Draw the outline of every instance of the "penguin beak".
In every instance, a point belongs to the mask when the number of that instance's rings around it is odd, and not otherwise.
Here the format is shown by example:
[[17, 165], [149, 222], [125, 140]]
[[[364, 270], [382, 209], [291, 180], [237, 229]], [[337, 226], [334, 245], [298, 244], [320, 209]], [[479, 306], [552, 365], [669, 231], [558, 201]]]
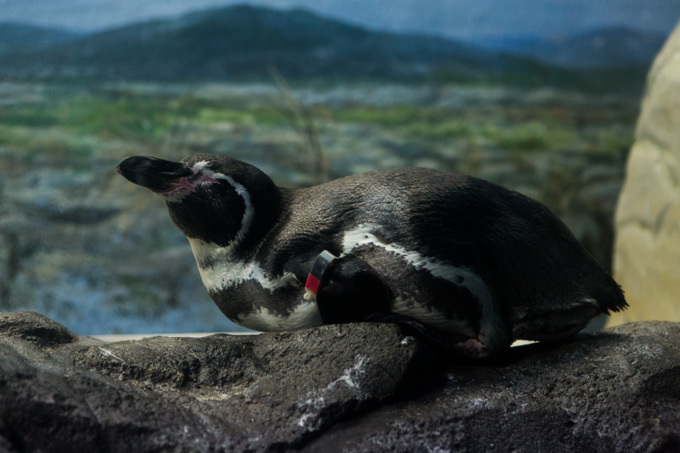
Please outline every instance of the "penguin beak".
[[192, 170], [183, 163], [175, 162], [152, 157], [136, 156], [132, 156], [121, 161], [116, 168], [116, 171], [132, 183], [145, 187], [155, 192], [162, 193], [166, 192], [172, 189], [178, 181], [193, 174]]

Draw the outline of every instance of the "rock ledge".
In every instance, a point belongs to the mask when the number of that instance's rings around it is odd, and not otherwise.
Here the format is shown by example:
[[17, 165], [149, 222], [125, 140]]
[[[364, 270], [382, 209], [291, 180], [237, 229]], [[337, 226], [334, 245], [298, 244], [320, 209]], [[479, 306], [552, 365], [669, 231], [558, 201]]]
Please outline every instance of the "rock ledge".
[[404, 334], [397, 326], [381, 324], [351, 324], [251, 337], [219, 335], [202, 338], [152, 338], [139, 341], [110, 343], [73, 335], [64, 327], [34, 313], [0, 313], [0, 451], [384, 451], [660, 451], [680, 451], [680, 323], [646, 322], [621, 326], [555, 346], [533, 345], [513, 349], [506, 362], [498, 365], [464, 364], [434, 352], [421, 340]]

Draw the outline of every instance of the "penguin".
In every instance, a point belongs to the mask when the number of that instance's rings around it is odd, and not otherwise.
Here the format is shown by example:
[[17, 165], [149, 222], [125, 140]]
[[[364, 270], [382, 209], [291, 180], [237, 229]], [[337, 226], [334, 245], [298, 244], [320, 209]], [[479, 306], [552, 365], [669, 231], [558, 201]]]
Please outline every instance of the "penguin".
[[281, 188], [255, 166], [222, 155], [196, 154], [177, 162], [139, 155], [123, 159], [116, 169], [125, 179], [163, 196], [172, 221], [188, 238], [203, 284], [220, 310], [233, 322], [256, 331], [281, 331], [308, 328], [324, 324], [382, 320], [415, 326], [416, 330], [433, 332], [473, 344], [485, 355], [495, 356], [508, 349], [514, 340], [557, 341], [576, 335], [595, 316], [628, 307], [621, 288], [582, 247], [564, 223], [544, 205], [517, 192], [472, 176], [423, 168], [386, 169], [350, 176], [308, 188]]

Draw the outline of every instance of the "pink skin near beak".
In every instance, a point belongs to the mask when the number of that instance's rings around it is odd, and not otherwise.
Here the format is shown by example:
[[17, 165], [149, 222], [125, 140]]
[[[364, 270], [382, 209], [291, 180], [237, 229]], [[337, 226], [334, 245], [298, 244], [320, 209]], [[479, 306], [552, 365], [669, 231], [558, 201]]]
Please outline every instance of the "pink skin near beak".
[[202, 174], [199, 173], [199, 177], [191, 182], [187, 177], [183, 177], [168, 190], [163, 193], [163, 195], [169, 195], [182, 190], [186, 190], [193, 193], [197, 192], [197, 185], [209, 184], [217, 182], [217, 179], [211, 176]]
[[168, 191], [164, 192], [164, 195], [171, 194], [178, 191], [183, 190], [187, 190], [190, 192], [196, 192], [197, 190], [194, 184], [188, 181], [189, 180], [185, 177], [178, 182], [173, 185]]

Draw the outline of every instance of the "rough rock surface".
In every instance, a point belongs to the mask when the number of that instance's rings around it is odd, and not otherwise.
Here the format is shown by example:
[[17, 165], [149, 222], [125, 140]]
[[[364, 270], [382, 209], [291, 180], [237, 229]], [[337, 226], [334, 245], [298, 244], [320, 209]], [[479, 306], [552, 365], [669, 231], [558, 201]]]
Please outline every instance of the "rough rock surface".
[[614, 263], [615, 277], [625, 290], [631, 308], [612, 319], [614, 323], [658, 319], [680, 321], [680, 303], [676, 296], [680, 291], [680, 280], [677, 274], [680, 261], [680, 25], [675, 30], [656, 59], [648, 77], [648, 85], [636, 131], [636, 140], [629, 157], [626, 180], [620, 197], [616, 218], [616, 238]]
[[571, 342], [555, 346], [531, 345], [513, 349], [503, 364], [465, 364], [433, 350], [421, 340], [404, 334], [397, 326], [365, 323], [324, 327], [293, 332], [252, 336], [215, 335], [203, 338], [154, 338], [131, 342], [107, 343], [71, 334], [65, 328], [34, 312], [0, 313], [0, 451], [466, 451], [616, 451], [623, 452], [680, 450], [680, 323], [643, 323], [624, 325], [601, 333], [584, 335]]

